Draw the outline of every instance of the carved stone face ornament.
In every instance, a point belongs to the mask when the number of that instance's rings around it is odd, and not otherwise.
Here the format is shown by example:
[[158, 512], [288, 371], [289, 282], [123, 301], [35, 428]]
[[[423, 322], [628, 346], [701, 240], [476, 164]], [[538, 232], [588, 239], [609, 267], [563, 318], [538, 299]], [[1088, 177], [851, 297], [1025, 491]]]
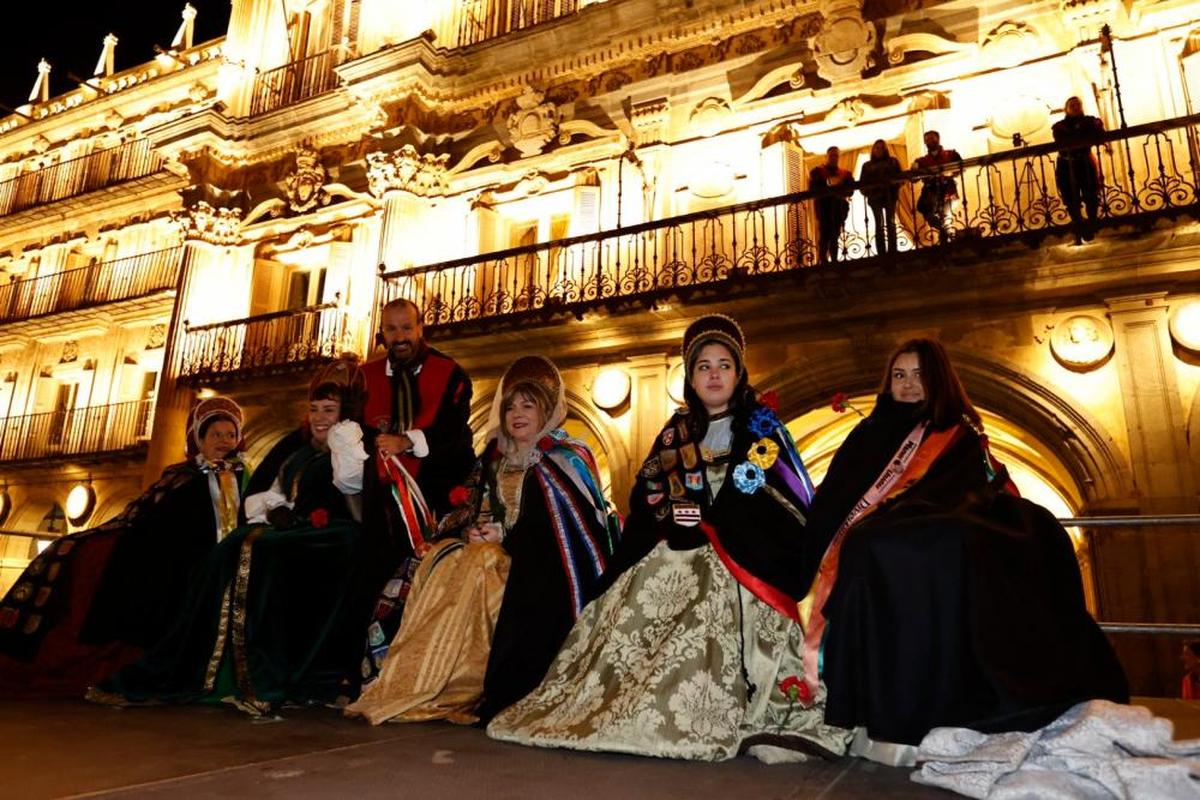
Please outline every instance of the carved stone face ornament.
[[328, 205], [329, 199], [323, 190], [327, 172], [320, 163], [319, 156], [315, 151], [305, 148], [296, 153], [296, 170], [286, 178], [286, 191], [289, 207], [294, 213], [304, 213], [320, 205]]

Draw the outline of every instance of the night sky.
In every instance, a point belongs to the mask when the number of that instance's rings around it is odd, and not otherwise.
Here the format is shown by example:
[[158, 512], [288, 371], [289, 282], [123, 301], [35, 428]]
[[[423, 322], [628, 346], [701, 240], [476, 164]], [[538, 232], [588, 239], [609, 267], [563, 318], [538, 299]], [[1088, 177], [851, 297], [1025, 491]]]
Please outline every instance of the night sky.
[[[64, 2], [41, 0], [26, 3], [19, 0], [20, 11], [15, 10], [16, 3], [5, 4], [4, 40], [0, 46], [0, 103], [11, 108], [25, 103], [36, 79], [38, 59], [46, 58], [52, 66], [50, 94], [52, 98], [78, 85], [67, 76], [68, 71], [81, 78], [90, 78], [101, 52], [105, 34], [112, 32], [118, 37], [115, 70], [120, 71], [151, 60], [154, 56], [154, 44], [167, 48], [182, 21], [181, 14], [186, 0], [123, 0], [119, 2], [68, 0]], [[189, 0], [199, 13], [195, 21], [195, 44], [224, 35], [230, 14], [230, 0]], [[18, 14], [25, 19], [18, 24]]]

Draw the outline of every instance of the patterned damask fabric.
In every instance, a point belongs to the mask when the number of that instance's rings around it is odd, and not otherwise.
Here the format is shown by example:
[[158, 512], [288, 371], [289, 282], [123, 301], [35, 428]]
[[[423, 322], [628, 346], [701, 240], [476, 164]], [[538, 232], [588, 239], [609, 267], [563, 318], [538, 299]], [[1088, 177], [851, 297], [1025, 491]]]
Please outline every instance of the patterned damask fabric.
[[844, 754], [850, 733], [823, 724], [823, 686], [811, 708], [789, 702], [778, 686], [785, 677], [801, 675], [801, 628], [740, 588], [709, 545], [679, 552], [661, 543], [583, 612], [539, 688], [492, 720], [487, 732], [494, 738], [529, 745], [703, 760], [724, 760], [746, 750], [765, 761], [802, 760], [809, 755], [835, 756]]

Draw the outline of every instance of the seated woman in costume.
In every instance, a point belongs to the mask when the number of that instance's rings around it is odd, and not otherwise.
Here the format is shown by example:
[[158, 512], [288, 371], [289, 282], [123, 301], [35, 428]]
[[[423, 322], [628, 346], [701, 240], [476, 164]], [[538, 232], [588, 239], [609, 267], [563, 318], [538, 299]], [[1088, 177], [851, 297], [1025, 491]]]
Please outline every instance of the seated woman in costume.
[[183, 604], [191, 580], [215, 545], [238, 525], [244, 469], [239, 457], [242, 422], [242, 409], [229, 398], [215, 397], [199, 401], [189, 413], [186, 437], [186, 461], [167, 467], [160, 478], [118, 515], [98, 527], [64, 536], [54, 541], [33, 560], [0, 603], [0, 694], [29, 696], [81, 696], [88, 685], [105, 678], [161, 639]]
[[336, 695], [339, 679], [358, 658], [362, 620], [351, 618], [346, 605], [356, 593], [355, 579], [361, 569], [363, 543], [358, 499], [366, 460], [361, 427], [355, 419], [362, 407], [363, 379], [360, 367], [351, 360], [338, 360], [320, 370], [309, 387], [308, 441], [285, 460], [269, 490], [245, 498], [248, 524], [232, 532], [213, 553], [191, 602], [160, 645], [90, 694], [89, 699], [106, 703], [224, 701], [253, 714], [263, 714], [284, 701], [328, 701]]
[[524, 696], [540, 682], [608, 561], [616, 531], [615, 514], [611, 523], [591, 451], [560, 428], [566, 416], [564, 386], [558, 370], [545, 358], [527, 355], [510, 365], [496, 393], [488, 426], [488, 442], [466, 487], [457, 494], [458, 507], [439, 522], [439, 541], [426, 553], [416, 575], [401, 628], [390, 646], [381, 674], [345, 712], [351, 716], [361, 715], [372, 723], [446, 718], [463, 724], [486, 718]]
[[820, 663], [827, 690], [826, 719], [832, 725], [860, 729], [854, 752], [894, 764], [911, 761], [914, 745], [936, 726], [961, 726], [983, 731], [1034, 730], [1082, 699], [1101, 698], [1124, 702], [1128, 695], [1124, 675], [1107, 640], [1086, 610], [1077, 561], [1068, 535], [1047, 510], [1019, 497], [1003, 469], [991, 458], [979, 419], [940, 343], [919, 338], [902, 344], [890, 358], [875, 410], [853, 430], [837, 452], [815, 498], [809, 522], [808, 574], [817, 574], [800, 610], [806, 627], [805, 669]]
[[765, 760], [799, 760], [810, 754], [841, 755], [849, 734], [824, 725], [819, 693], [804, 695], [800, 659], [801, 631], [796, 622], [796, 600], [805, 589], [796, 578], [811, 484], [784, 426], [747, 382], [742, 331], [732, 319], [713, 314], [697, 320], [685, 332], [682, 350], [687, 372], [686, 405], [667, 421], [640, 471], [618, 553], [606, 579], [609, 589], [585, 608], [539, 687], [491, 721], [488, 731], [491, 737], [523, 744], [704, 760], [728, 759], [748, 751]]

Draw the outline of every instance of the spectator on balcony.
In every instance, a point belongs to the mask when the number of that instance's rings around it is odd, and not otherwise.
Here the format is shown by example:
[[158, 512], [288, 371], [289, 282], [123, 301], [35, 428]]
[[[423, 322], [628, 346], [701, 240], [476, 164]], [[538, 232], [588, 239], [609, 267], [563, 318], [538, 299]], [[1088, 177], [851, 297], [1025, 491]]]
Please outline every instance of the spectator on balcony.
[[240, 458], [243, 411], [229, 398], [215, 397], [199, 401], [189, 413], [186, 437], [187, 461], [168, 467], [159, 480], [118, 515], [99, 527], [58, 538], [33, 560], [0, 604], [0, 694], [81, 696], [87, 686], [105, 678], [162, 638], [183, 606], [187, 592], [214, 546], [243, 520], [240, 508], [244, 469]]
[[796, 600], [805, 587], [796, 579], [811, 485], [790, 438], [767, 397], [762, 397], [748, 384], [741, 328], [730, 318], [712, 314], [694, 321], [684, 334], [682, 352], [687, 370], [686, 406], [666, 421], [638, 475], [620, 545], [602, 582], [608, 589], [584, 609], [540, 686], [493, 719], [487, 731], [494, 738], [531, 745], [703, 760], [725, 760], [746, 752], [768, 761], [801, 760], [812, 754], [842, 755], [849, 732], [825, 726], [818, 694], [806, 692], [798, 650], [804, 637], [796, 620]]
[[950, 235], [955, 205], [958, 198], [957, 183], [953, 168], [963, 160], [956, 150], [944, 148], [940, 141], [940, 134], [935, 130], [925, 132], [923, 140], [928, 152], [915, 161], [914, 169], [927, 175], [923, 180], [917, 203], [917, 210], [936, 233], [939, 242], [944, 241]]
[[1184, 644], [1181, 653], [1181, 659], [1184, 670], [1181, 686], [1181, 699], [1190, 700], [1200, 700], [1200, 641], [1193, 641]]
[[872, 213], [874, 224], [875, 255], [881, 255], [894, 252], [896, 248], [896, 231], [895, 210], [899, 195], [901, 166], [898, 159], [891, 155], [886, 142], [880, 138], [873, 143], [869, 158], [862, 166], [859, 179], [859, 187]]
[[838, 248], [843, 228], [849, 212], [849, 196], [852, 190], [853, 177], [851, 172], [839, 166], [840, 149], [835, 146], [828, 148], [825, 162], [811, 169], [809, 179], [809, 189], [816, 193], [814, 203], [818, 224], [818, 262], [838, 261]]
[[[393, 555], [379, 562], [387, 571], [380, 580], [369, 581], [383, 586], [373, 617], [365, 622], [367, 642], [361, 668], [349, 679], [348, 696], [354, 696], [358, 680], [370, 681], [376, 674], [399, 627], [405, 600], [416, 566], [412, 543], [422, 540], [418, 510], [427, 508], [432, 518], [450, 511], [449, 491], [465, 482], [475, 463], [472, 434], [468, 424], [472, 394], [471, 379], [453, 359], [428, 345], [423, 336], [422, 310], [407, 299], [395, 299], [382, 306], [377, 342], [385, 348], [385, 357], [368, 362], [364, 367], [368, 393], [365, 420], [380, 432], [375, 441], [376, 462], [387, 473], [381, 475], [382, 493], [367, 492], [366, 505], [387, 515], [388, 529], [395, 532]], [[410, 479], [416, 486], [413, 501], [396, 501]]]
[[[1071, 220], [1077, 244], [1094, 239], [1094, 223], [1098, 216], [1099, 200], [1099, 177], [1097, 164], [1090, 148], [1104, 132], [1103, 122], [1097, 117], [1084, 114], [1082, 100], [1074, 95], [1066, 101], [1063, 118], [1052, 125], [1052, 134], [1055, 142], [1065, 146], [1058, 157], [1055, 171], [1056, 183]], [[1080, 209], [1081, 204], [1086, 212], [1086, 224]]]
[[1110, 644], [1086, 610], [1079, 567], [1070, 537], [1049, 511], [1019, 497], [1003, 466], [991, 456], [981, 422], [939, 342], [917, 338], [901, 345], [889, 360], [875, 410], [851, 432], [837, 452], [811, 506], [806, 543], [813, 544], [803, 572], [816, 575], [800, 608], [806, 632], [805, 669], [820, 663], [827, 693], [825, 720], [831, 725], [861, 729], [852, 752], [892, 763], [911, 763], [916, 746], [933, 727], [962, 726], [985, 732], [1034, 730], [1078, 702], [1091, 698], [1128, 701], [1126, 680]]
[[466, 485], [456, 492], [456, 508], [439, 522], [439, 540], [422, 560], [408, 603], [408, 610], [379, 677], [345, 713], [379, 724], [385, 721], [420, 721], [445, 718], [462, 724], [488, 718], [525, 695], [541, 681], [604, 568], [617, 534], [617, 516], [608, 512], [593, 455], [582, 442], [569, 438], [561, 428], [567, 413], [563, 381], [555, 365], [541, 356], [524, 356], [510, 365], [495, 396], [488, 424], [488, 442]]
[[364, 381], [361, 368], [352, 360], [339, 360], [320, 369], [310, 384], [306, 444], [286, 459], [269, 490], [246, 497], [245, 512], [249, 522], [223, 539], [208, 561], [191, 600], [163, 640], [145, 656], [87, 694], [93, 701], [118, 705], [170, 702], [227, 702], [254, 715], [266, 713], [285, 701], [330, 701], [337, 693], [341, 679], [359, 655], [361, 640], [362, 578], [373, 550], [359, 521], [367, 452], [360, 424]]

